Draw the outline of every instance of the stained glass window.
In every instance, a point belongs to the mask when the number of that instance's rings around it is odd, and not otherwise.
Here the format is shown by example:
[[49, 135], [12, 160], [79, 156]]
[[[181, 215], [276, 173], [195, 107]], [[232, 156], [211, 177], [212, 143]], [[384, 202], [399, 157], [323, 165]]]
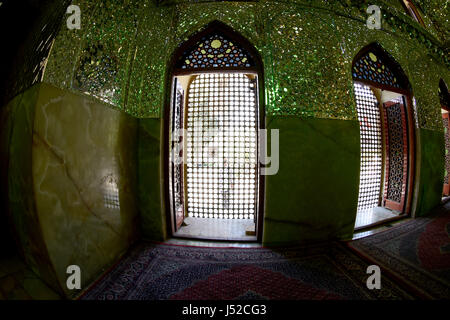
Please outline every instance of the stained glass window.
[[250, 54], [243, 49], [240, 45], [217, 32], [204, 37], [192, 48], [183, 53], [176, 66], [178, 69], [194, 69], [217, 68], [247, 68], [254, 67], [254, 62]]
[[381, 57], [373, 52], [369, 51], [364, 55], [357, 61], [355, 63], [352, 70], [353, 78], [364, 81], [369, 81], [384, 85], [390, 86], [396, 88], [401, 88], [399, 81], [392, 71], [390, 69], [383, 61]]

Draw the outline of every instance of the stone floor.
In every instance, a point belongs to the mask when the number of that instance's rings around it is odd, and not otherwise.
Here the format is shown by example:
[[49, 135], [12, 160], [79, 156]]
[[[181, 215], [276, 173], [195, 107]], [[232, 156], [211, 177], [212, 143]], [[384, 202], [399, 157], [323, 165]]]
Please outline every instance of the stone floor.
[[373, 235], [391, 228], [396, 225], [403, 223], [411, 219], [412, 218], [406, 218], [398, 220], [389, 223], [378, 226], [372, 228], [355, 231], [352, 240], [354, 240]]
[[184, 237], [209, 239], [233, 241], [256, 241], [256, 236], [246, 235], [246, 231], [255, 230], [255, 224], [253, 220], [249, 219], [220, 219], [200, 218], [188, 217], [183, 221], [186, 225], [181, 227], [174, 235], [176, 237]]
[[388, 209], [381, 207], [376, 207], [362, 211], [358, 211], [355, 224], [355, 228], [358, 228], [370, 225], [387, 219], [394, 218], [399, 216], [399, 214], [392, 211]]
[[6, 258], [0, 259], [0, 300], [58, 300], [62, 298], [51, 289], [41, 280], [17, 257], [12, 257], [10, 258]]

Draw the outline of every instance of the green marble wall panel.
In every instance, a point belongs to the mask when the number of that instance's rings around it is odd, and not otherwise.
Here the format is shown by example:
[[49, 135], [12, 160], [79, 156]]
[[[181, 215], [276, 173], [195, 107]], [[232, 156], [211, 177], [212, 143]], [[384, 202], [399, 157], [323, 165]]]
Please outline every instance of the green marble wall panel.
[[162, 170], [160, 136], [160, 119], [139, 119], [138, 142], [138, 196], [142, 235], [145, 239], [163, 241], [166, 237], [166, 221], [162, 204], [162, 191], [163, 183], [161, 174]]
[[115, 110], [92, 98], [67, 92], [49, 85], [42, 85], [36, 107], [34, 122], [32, 158], [32, 180], [29, 185], [34, 189], [37, 213], [47, 249], [59, 281], [67, 296], [75, 295], [65, 285], [67, 277], [66, 270], [69, 265], [77, 265], [81, 267], [83, 288], [96, 278], [103, 270], [117, 260], [119, 256], [125, 252], [137, 236], [137, 214], [135, 194], [136, 172], [136, 138], [137, 130], [136, 121], [121, 111]]
[[14, 254], [16, 250], [15, 239], [16, 235], [11, 231], [11, 222], [8, 213], [9, 209], [8, 190], [8, 177], [9, 155], [9, 149], [12, 127], [13, 123], [12, 118], [13, 105], [16, 105], [19, 100], [23, 97], [20, 94], [15, 100], [0, 109], [0, 257], [5, 257]]
[[416, 212], [416, 216], [423, 216], [429, 213], [431, 209], [437, 206], [441, 203], [445, 166], [444, 136], [443, 132], [421, 129], [420, 132], [420, 181], [417, 207]]
[[300, 119], [293, 117], [274, 117], [268, 120], [268, 128], [278, 128], [280, 136], [280, 157], [279, 172], [275, 175], [266, 177], [266, 194], [263, 239], [263, 243], [267, 245], [279, 243], [298, 242], [332, 239], [348, 239], [352, 236], [356, 214], [359, 182], [359, 122], [353, 121], [314, 119]]
[[61, 292], [60, 288], [56, 279], [45, 244], [38, 216], [36, 211], [32, 183], [32, 170], [31, 165], [33, 124], [35, 105], [39, 95], [40, 85], [35, 85], [12, 100], [2, 110], [6, 124], [1, 133], [6, 133], [7, 142], [2, 139], [2, 151], [6, 156], [6, 168], [7, 182], [3, 186], [8, 194], [2, 194], [2, 200], [8, 203], [3, 207], [7, 210], [6, 214], [13, 225], [10, 229], [11, 233], [17, 240], [18, 250], [20, 254], [33, 271], [51, 286], [54, 290]]

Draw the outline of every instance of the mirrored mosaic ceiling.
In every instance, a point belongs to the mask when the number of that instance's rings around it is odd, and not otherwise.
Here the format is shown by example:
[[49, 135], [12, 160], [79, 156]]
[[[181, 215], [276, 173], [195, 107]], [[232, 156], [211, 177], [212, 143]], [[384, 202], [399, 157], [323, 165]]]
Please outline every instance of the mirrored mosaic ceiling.
[[[104, 1], [100, 2], [80, 0], [78, 4], [82, 13], [82, 29], [69, 31], [63, 24], [53, 46], [44, 75], [44, 81], [58, 87], [88, 94], [137, 117], [159, 117], [166, 101], [167, 67], [173, 53], [182, 43], [212, 21], [218, 20], [229, 26], [249, 40], [258, 50], [264, 65], [264, 89], [266, 114], [277, 116], [291, 116], [357, 120], [356, 106], [352, 84], [352, 61], [362, 47], [377, 41], [399, 64], [407, 75], [417, 102], [419, 126], [442, 131], [437, 90], [440, 77], [449, 83], [448, 57], [442, 56], [442, 46], [437, 38], [440, 33], [432, 28], [424, 29], [404, 13], [400, 5], [382, 11], [382, 30], [369, 30], [366, 25], [367, 15], [365, 5], [357, 1], [322, 1], [318, 0], [282, 2], [269, 1], [239, 2], [165, 1], [158, 4], [154, 1]], [[435, 21], [440, 19], [433, 2], [425, 8], [433, 13]], [[382, 4], [386, 6], [385, 1], [373, 1]]]

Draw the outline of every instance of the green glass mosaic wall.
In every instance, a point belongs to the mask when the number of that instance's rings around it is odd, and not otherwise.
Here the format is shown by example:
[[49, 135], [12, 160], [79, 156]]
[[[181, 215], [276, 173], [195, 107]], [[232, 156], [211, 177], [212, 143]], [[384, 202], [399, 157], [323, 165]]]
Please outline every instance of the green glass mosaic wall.
[[450, 39], [450, 21], [448, 18], [450, 15], [450, 1], [434, 0], [415, 0], [416, 4], [424, 15], [424, 21], [427, 26], [432, 25], [438, 35], [443, 38], [444, 42], [448, 42]]
[[[63, 24], [54, 44], [43, 80], [58, 87], [92, 95], [137, 117], [146, 118], [159, 118], [164, 104], [167, 70], [171, 55], [177, 46], [212, 20], [219, 20], [228, 25], [247, 38], [260, 52], [264, 65], [266, 111], [268, 115], [296, 116], [304, 118], [317, 118], [357, 120], [353, 95], [351, 69], [353, 59], [360, 49], [375, 40], [396, 59], [408, 77], [417, 101], [419, 127], [442, 131], [439, 109], [439, 98], [436, 93], [440, 77], [450, 83], [449, 63], [440, 34], [426, 18], [430, 26], [425, 29], [404, 13], [402, 6], [394, 1], [388, 6], [386, 1], [374, 0], [370, 4], [380, 4], [383, 13], [381, 30], [369, 30], [366, 26], [368, 1], [343, 0], [339, 1], [311, 0], [230, 2], [176, 1], [140, 1], [136, 0], [94, 1], [81, 0], [72, 2], [81, 7], [82, 21], [81, 30], [68, 30]], [[443, 18], [432, 9], [427, 9], [434, 12], [434, 20]]]
[[[2, 49], [9, 51], [4, 52], [3, 60], [8, 62], [2, 68], [2, 73], [0, 79], [0, 107], [4, 106], [14, 98], [35, 84], [41, 82], [43, 74], [45, 71], [47, 59], [54, 40], [60, 28], [64, 14], [70, 0], [48, 0], [46, 1], [22, 1], [17, 5], [11, 1], [9, 4], [0, 5], [0, 10], [5, 10], [2, 14], [12, 15], [14, 17], [21, 17], [12, 23], [3, 26], [5, 29], [5, 35], [2, 39], [3, 44]], [[22, 27], [28, 31], [28, 33], [21, 30]], [[2, 23], [8, 23], [3, 20]]]

